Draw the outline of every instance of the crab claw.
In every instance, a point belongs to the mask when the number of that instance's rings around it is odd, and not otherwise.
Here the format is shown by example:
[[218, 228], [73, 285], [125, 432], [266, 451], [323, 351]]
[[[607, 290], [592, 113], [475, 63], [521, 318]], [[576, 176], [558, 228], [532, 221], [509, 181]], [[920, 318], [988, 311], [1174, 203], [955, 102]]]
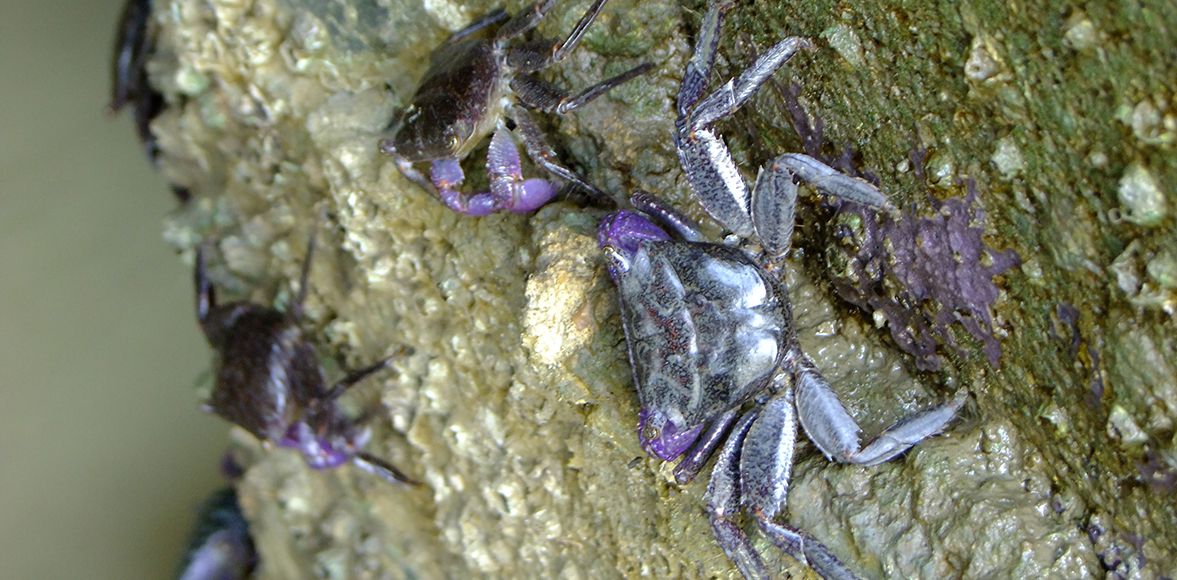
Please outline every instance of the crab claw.
[[657, 410], [643, 410], [639, 416], [639, 439], [642, 447], [647, 453], [666, 461], [671, 461], [684, 454], [698, 438], [704, 426], [700, 425], [684, 430]]

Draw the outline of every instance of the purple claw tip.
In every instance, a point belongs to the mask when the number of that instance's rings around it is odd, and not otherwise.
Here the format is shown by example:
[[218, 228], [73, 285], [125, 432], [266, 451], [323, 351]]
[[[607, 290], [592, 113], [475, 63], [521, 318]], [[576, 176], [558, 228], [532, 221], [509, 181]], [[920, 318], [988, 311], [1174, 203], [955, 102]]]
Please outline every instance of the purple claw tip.
[[459, 160], [452, 158], [445, 158], [434, 160], [431, 165], [430, 177], [435, 186], [440, 190], [447, 189], [453, 186], [461, 184], [464, 180], [464, 174], [461, 168]]
[[[684, 454], [701, 434], [703, 426], [699, 425], [681, 432], [678, 427], [659, 414], [642, 411], [639, 416], [639, 439], [642, 447], [649, 454], [665, 461], [671, 461]], [[659, 429], [658, 423], [662, 424]]]
[[638, 252], [638, 240], [669, 240], [669, 235], [642, 215], [630, 211], [622, 210], [610, 215], [603, 220], [598, 228], [598, 242], [600, 247], [612, 245], [632, 254]]
[[518, 199], [514, 201], [514, 205], [510, 208], [512, 212], [521, 214], [533, 211], [541, 207], [553, 198], [558, 193], [558, 188], [555, 184], [544, 179], [532, 178], [522, 182], [518, 189]]

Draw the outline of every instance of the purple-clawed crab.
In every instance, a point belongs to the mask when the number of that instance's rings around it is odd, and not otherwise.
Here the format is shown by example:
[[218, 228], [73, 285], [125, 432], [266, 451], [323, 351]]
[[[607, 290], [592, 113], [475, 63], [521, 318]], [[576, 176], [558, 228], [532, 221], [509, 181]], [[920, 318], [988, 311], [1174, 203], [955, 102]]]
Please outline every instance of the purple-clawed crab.
[[312, 236], [302, 269], [298, 294], [287, 313], [246, 301], [217, 305], [215, 289], [207, 279], [204, 249], [198, 246], [195, 265], [196, 309], [199, 323], [210, 344], [218, 353], [214, 387], [205, 409], [247, 430], [268, 447], [272, 443], [299, 451], [308, 465], [315, 469], [333, 469], [348, 461], [386, 480], [413, 485], [418, 484], [391, 464], [357, 448], [365, 443], [367, 432], [358, 428], [337, 406], [337, 398], [356, 383], [387, 366], [391, 359], [386, 359], [348, 374], [332, 387], [328, 388], [313, 345], [308, 341], [299, 325], [314, 245]]
[[[391, 138], [381, 141], [379, 150], [394, 158], [401, 174], [427, 191], [434, 193], [447, 207], [466, 215], [481, 216], [503, 210], [526, 213], [537, 209], [556, 196], [560, 188], [543, 178], [523, 179], [519, 153], [506, 119], [512, 119], [530, 158], [538, 166], [586, 191], [594, 204], [612, 206], [613, 200], [571, 169], [563, 166], [524, 106], [559, 115], [577, 109], [611, 89], [648, 71], [652, 66], [648, 62], [572, 96], [538, 77], [535, 72], [564, 59], [577, 45], [607, 0], [596, 0], [563, 43], [541, 38], [510, 47], [507, 43], [534, 28], [554, 4], [556, 0], [541, 0], [512, 17], [499, 9], [456, 32], [432, 54], [430, 65], [409, 106], [400, 113]], [[493, 132], [486, 163], [490, 184], [490, 191], [469, 194], [458, 191], [465, 177], [459, 163]], [[501, 23], [490, 40], [475, 36], [482, 30]], [[419, 162], [431, 162], [429, 180], [413, 166]]]
[[623, 210], [606, 218], [599, 227], [598, 238], [619, 293], [623, 323], [640, 404], [639, 439], [645, 451], [667, 462], [682, 457], [674, 472], [679, 484], [690, 483], [714, 453], [719, 451], [705, 500], [716, 540], [748, 580], [770, 578], [768, 569], [745, 533], [732, 519], [745, 508], [773, 544], [829, 580], [853, 580], [858, 578], [823, 545], [802, 529], [774, 521], [786, 500], [798, 423], [824, 455], [842, 462], [874, 466], [897, 456], [918, 442], [941, 431], [965, 403], [968, 392], [961, 390], [953, 400], [902, 419], [862, 447], [859, 427], [809, 357], [801, 349], [793, 327], [790, 303], [775, 267], [790, 247], [797, 191], [796, 176], [826, 193], [878, 208], [890, 207], [885, 197], [871, 184], [837, 173], [809, 156], [784, 154], [761, 171], [750, 193], [721, 140], [708, 125], [736, 110], [796, 49], [810, 45], [806, 39], [790, 38], [778, 43], [742, 74], [700, 102], [713, 65], [724, 4], [708, 11], [680, 90], [676, 141], [683, 168], [696, 195], [715, 219], [741, 237], [756, 237], [760, 250], [705, 242], [689, 219], [648, 193], [640, 192], [630, 200], [644, 215]]

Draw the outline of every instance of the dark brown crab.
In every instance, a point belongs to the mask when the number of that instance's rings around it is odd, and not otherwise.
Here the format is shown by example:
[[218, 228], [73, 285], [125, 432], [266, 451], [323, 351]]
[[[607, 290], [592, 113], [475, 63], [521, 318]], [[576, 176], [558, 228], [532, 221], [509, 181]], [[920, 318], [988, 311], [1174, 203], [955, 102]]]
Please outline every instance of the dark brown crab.
[[[434, 193], [448, 207], [463, 214], [479, 216], [503, 210], [524, 213], [535, 210], [553, 198], [559, 189], [546, 179], [522, 179], [519, 154], [505, 119], [513, 120], [527, 152], [535, 164], [586, 191], [597, 204], [612, 205], [612, 199], [560, 162], [524, 106], [559, 115], [577, 109], [605, 92], [649, 70], [653, 65], [646, 63], [571, 95], [543, 80], [533, 73], [565, 58], [575, 48], [607, 0], [596, 0], [563, 43], [543, 38], [508, 47], [508, 42], [532, 30], [553, 6], [556, 0], [542, 0], [511, 17], [499, 9], [454, 33], [432, 54], [430, 65], [409, 106], [401, 112], [391, 137], [379, 143], [382, 152], [394, 158], [402, 174], [425, 190]], [[469, 194], [457, 190], [465, 178], [459, 163], [490, 133], [494, 133], [486, 159], [491, 191]], [[430, 179], [413, 167], [417, 162], [431, 162]], [[477, 32], [502, 23], [490, 39], [478, 37]]]
[[[119, 21], [111, 67], [111, 99], [106, 112], [112, 116], [117, 115], [123, 108], [130, 106], [138, 135], [150, 162], [155, 166], [160, 152], [158, 142], [150, 127], [151, 122], [169, 106], [161, 93], [151, 86], [146, 67], [155, 50], [155, 28], [151, 18], [153, 6], [152, 0], [127, 0]], [[191, 192], [183, 186], [173, 184], [169, 187], [180, 203], [186, 203], [191, 197]]]
[[299, 325], [314, 245], [312, 236], [303, 266], [298, 294], [287, 313], [244, 300], [217, 305], [214, 288], [207, 278], [203, 248], [197, 248], [195, 275], [197, 317], [204, 334], [219, 356], [214, 376], [215, 383], [205, 409], [247, 430], [268, 446], [273, 443], [298, 450], [313, 469], [332, 469], [348, 461], [389, 481], [417, 485], [414, 481], [388, 462], [358, 449], [366, 436], [336, 405], [337, 397], [361, 380], [386, 367], [390, 358], [352, 372], [329, 388], [326, 382], [313, 345], [307, 341]]
[[137, 132], [149, 158], [154, 162], [158, 152], [154, 136], [150, 131], [149, 124], [164, 108], [163, 96], [150, 85], [145, 65], [154, 51], [154, 31], [151, 20], [152, 0], [128, 0], [120, 18], [112, 62], [112, 95], [107, 114], [115, 115], [128, 105], [132, 108]]

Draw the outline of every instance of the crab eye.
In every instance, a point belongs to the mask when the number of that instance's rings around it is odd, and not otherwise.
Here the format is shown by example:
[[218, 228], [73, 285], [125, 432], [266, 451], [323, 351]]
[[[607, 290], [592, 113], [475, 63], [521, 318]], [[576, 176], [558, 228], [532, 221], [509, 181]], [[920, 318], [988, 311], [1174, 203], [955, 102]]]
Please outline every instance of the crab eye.
[[649, 441], [653, 441], [657, 440], [660, 435], [659, 430], [655, 427], [651, 425], [647, 425], [642, 432], [642, 436], [645, 440]]
[[448, 137], [448, 145], [451, 150], [457, 150], [461, 146], [462, 142], [461, 138], [455, 134]]

